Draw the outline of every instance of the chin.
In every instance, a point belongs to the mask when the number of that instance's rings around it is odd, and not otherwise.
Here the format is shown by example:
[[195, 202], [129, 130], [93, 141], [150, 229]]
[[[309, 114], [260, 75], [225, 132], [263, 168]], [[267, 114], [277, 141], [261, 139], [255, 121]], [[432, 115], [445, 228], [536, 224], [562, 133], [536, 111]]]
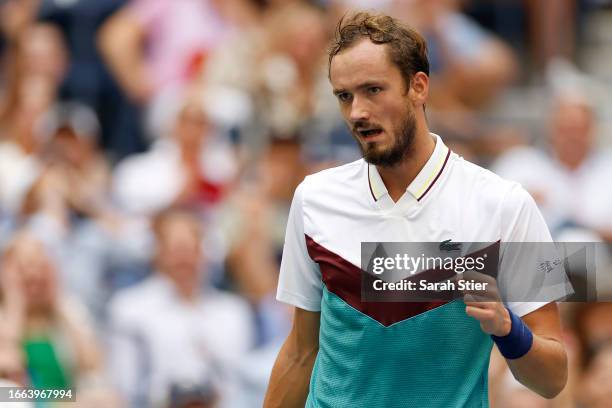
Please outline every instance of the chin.
[[373, 147], [367, 147], [363, 152], [363, 156], [365, 160], [369, 162], [371, 161], [376, 162], [382, 160], [387, 156], [388, 156], [388, 149]]

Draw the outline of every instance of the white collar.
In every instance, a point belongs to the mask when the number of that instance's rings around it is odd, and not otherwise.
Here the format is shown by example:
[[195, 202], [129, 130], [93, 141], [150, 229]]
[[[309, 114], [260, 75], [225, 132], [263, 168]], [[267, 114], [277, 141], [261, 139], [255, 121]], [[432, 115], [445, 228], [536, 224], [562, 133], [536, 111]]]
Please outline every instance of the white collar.
[[[413, 181], [407, 186], [407, 191], [418, 201], [424, 197], [434, 184], [441, 174], [447, 162], [450, 155], [450, 149], [446, 146], [438, 135], [430, 133], [436, 142], [434, 150], [430, 157]], [[368, 177], [370, 191], [375, 201], [377, 201], [388, 193], [387, 189], [375, 165], [368, 164]]]

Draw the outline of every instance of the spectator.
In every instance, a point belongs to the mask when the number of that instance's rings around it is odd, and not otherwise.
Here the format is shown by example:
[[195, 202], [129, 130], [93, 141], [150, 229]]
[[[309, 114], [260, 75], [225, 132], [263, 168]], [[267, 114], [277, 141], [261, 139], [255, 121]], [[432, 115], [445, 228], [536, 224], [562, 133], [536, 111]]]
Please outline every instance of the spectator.
[[100, 127], [93, 111], [85, 106], [74, 103], [65, 103], [57, 105], [43, 116], [36, 126], [36, 138], [46, 141], [45, 147], [39, 154], [40, 159], [39, 174], [26, 194], [21, 207], [20, 221], [28, 224], [56, 250], [61, 266], [63, 282], [69, 293], [85, 303], [99, 325], [103, 319], [103, 306], [114, 286], [106, 280], [108, 270], [111, 266], [125, 272], [126, 266], [139, 261], [136, 251], [131, 251], [139, 241], [146, 243], [146, 234], [135, 234], [132, 227], [139, 221], [122, 218], [110, 201], [110, 169], [98, 147], [97, 141]]
[[48, 141], [45, 148], [41, 155], [45, 165], [51, 167], [61, 172], [61, 176], [71, 187], [65, 191], [68, 195], [66, 199], [72, 210], [80, 216], [93, 218], [103, 217], [105, 210], [109, 207], [108, 196], [110, 177], [110, 170], [104, 157], [98, 149], [97, 140], [100, 130], [100, 125], [93, 111], [85, 106], [74, 103], [64, 103], [55, 106], [41, 118], [37, 125], [38, 138]]
[[432, 95], [435, 99], [432, 103], [432, 107], [447, 110], [481, 109], [491, 102], [517, 75], [517, 67], [515, 57], [509, 47], [493, 34], [485, 31], [472, 20], [460, 12], [458, 0], [436, 0], [430, 1], [414, 0], [410, 2], [395, 1], [394, 7], [397, 13], [404, 15], [407, 22], [423, 32], [428, 40], [431, 71], [436, 77], [437, 84]]
[[[21, 352], [11, 339], [7, 338], [4, 332], [2, 338], [0, 341], [0, 387], [5, 386], [27, 386], [25, 368], [22, 359]], [[6, 319], [3, 313], [2, 318]]]
[[[27, 386], [25, 371], [20, 350], [18, 348], [14, 343], [14, 342], [4, 338], [0, 334], [0, 387], [23, 387]], [[19, 403], [13, 402], [11, 406], [23, 408], [32, 408], [32, 404], [28, 402]], [[6, 317], [0, 314], [0, 317], [4, 318]]]
[[23, 96], [22, 90], [29, 80], [42, 78], [50, 85], [51, 93], [56, 99], [59, 86], [65, 74], [67, 62], [67, 55], [61, 35], [55, 26], [47, 24], [32, 24], [20, 29], [7, 52], [9, 58], [6, 64], [6, 78], [7, 82], [6, 89], [2, 89], [0, 104], [0, 139], [8, 137], [6, 133], [10, 133], [21, 105]]
[[[34, 19], [39, 0], [8, 0], [0, 3], [0, 39], [6, 44], [1, 44], [10, 47], [14, 43], [21, 33], [24, 30], [29, 26]], [[0, 51], [4, 51], [1, 47]]]
[[547, 68], [549, 63], [556, 58], [574, 59], [577, 50], [576, 41], [579, 33], [580, 13], [588, 2], [577, 0], [561, 0], [551, 3], [545, 8], [542, 2], [535, 0], [526, 0], [525, 7], [529, 16], [529, 40], [532, 56], [538, 68], [542, 71]]
[[53, 103], [55, 89], [49, 79], [42, 76], [28, 78], [20, 82], [17, 91], [17, 100], [12, 113], [5, 122], [5, 140], [0, 142], [0, 208], [9, 215], [16, 215], [26, 193], [38, 176], [41, 164], [39, 155], [46, 141], [39, 139], [35, 133], [34, 124]]
[[[612, 335], [611, 304], [607, 302], [594, 302], [590, 303], [575, 303], [568, 305], [567, 322], [568, 332], [571, 333], [573, 345], [572, 349], [576, 349], [574, 360], [574, 375], [570, 376], [573, 394], [574, 402], [581, 407], [590, 408], [605, 407], [610, 401], [609, 393], [612, 373], [609, 361], [610, 345], [612, 345]], [[609, 299], [609, 291], [601, 290], [599, 294], [602, 299]]]
[[73, 388], [83, 391], [98, 386], [102, 377], [102, 356], [86, 313], [81, 305], [63, 292], [58, 276], [57, 266], [52, 255], [39, 239], [27, 231], [22, 231], [15, 235], [2, 257], [2, 306], [3, 322], [8, 323], [0, 337], [5, 341], [10, 341], [21, 350], [24, 366], [28, 372], [27, 385], [36, 388]]
[[612, 195], [609, 190], [600, 188], [612, 177], [612, 153], [605, 149], [599, 149], [595, 147], [596, 117], [594, 109], [585, 96], [575, 93], [560, 93], [555, 99], [549, 116], [548, 151], [526, 146], [514, 148], [499, 158], [492, 168], [503, 177], [518, 181], [532, 194], [543, 213], [554, 235], [560, 233], [564, 228], [579, 227], [590, 229], [598, 233], [606, 240], [612, 239]]
[[275, 292], [277, 274], [284, 241], [284, 235], [290, 203], [294, 190], [307, 173], [307, 168], [303, 158], [303, 149], [299, 141], [292, 139], [273, 139], [270, 146], [250, 173], [253, 177], [243, 182], [230, 197], [220, 216], [220, 226], [228, 246], [227, 258], [229, 277], [241, 294], [256, 304], [272, 296], [271, 292]]
[[43, 23], [34, 23], [23, 30], [17, 39], [16, 46], [15, 59], [12, 61], [16, 76], [24, 78], [40, 75], [49, 78], [57, 89], [65, 77], [68, 61], [68, 53], [65, 45], [63, 36], [55, 25]]
[[19, 208], [24, 195], [38, 175], [40, 163], [39, 155], [45, 145], [45, 140], [36, 136], [35, 124], [56, 101], [59, 84], [63, 77], [66, 64], [66, 52], [60, 34], [52, 25], [36, 24], [23, 30], [17, 40], [11, 70], [13, 75], [6, 93], [4, 109], [0, 113], [0, 207], [5, 213], [14, 215]]
[[118, 160], [129, 154], [143, 151], [146, 146], [140, 123], [140, 110], [135, 104], [131, 103], [121, 91], [104, 64], [96, 46], [96, 37], [101, 26], [127, 0], [72, 0], [68, 1], [36, 0], [38, 7], [38, 20], [54, 24], [63, 33], [70, 56], [70, 64], [60, 91], [61, 100], [77, 101], [93, 108], [101, 123], [101, 132], [98, 142], [106, 151], [113, 160]]
[[579, 393], [578, 398], [581, 407], [588, 408], [603, 408], [608, 407], [612, 398], [612, 344], [608, 343], [596, 352], [586, 369]]
[[232, 148], [213, 127], [206, 116], [201, 96], [197, 92], [183, 93], [176, 95], [170, 95], [166, 104], [162, 110], [169, 119], [161, 121], [169, 126], [160, 125], [164, 137], [160, 137], [149, 152], [129, 157], [120, 163], [116, 169], [114, 179], [114, 192], [119, 205], [133, 214], [151, 214], [173, 204], [194, 205], [201, 209], [209, 209], [218, 204], [236, 175], [236, 159]]
[[[234, 7], [240, 0], [225, 1], [201, 0], [179, 0], [170, 2], [163, 0], [132, 0], [106, 23], [100, 34], [99, 44], [107, 63], [126, 93], [136, 102], [145, 103], [160, 91], [171, 85], [178, 86], [186, 85], [211, 51], [230, 30], [233, 18], [237, 19], [236, 23], [245, 23], [252, 17], [240, 7]], [[234, 15], [222, 14], [235, 11]]]
[[196, 384], [201, 393], [205, 393], [211, 398], [215, 395], [222, 401], [230, 396], [228, 377], [235, 365], [252, 344], [251, 315], [245, 303], [235, 296], [214, 290], [206, 284], [207, 277], [203, 270], [204, 256], [202, 245], [202, 230], [198, 219], [185, 210], [169, 209], [157, 216], [153, 224], [157, 244], [154, 260], [155, 273], [143, 283], [119, 293], [110, 306], [110, 317], [112, 334], [111, 351], [112, 375], [127, 401], [133, 406], [160, 406], [169, 400], [172, 388], [187, 384]]
[[239, 388], [232, 401], [235, 407], [261, 406], [275, 357], [290, 327], [290, 310], [274, 300], [279, 264], [284, 238], [284, 233], [290, 201], [296, 186], [307, 172], [301, 144], [295, 139], [273, 139], [269, 147], [249, 174], [253, 176], [245, 180], [229, 198], [220, 215], [217, 227], [221, 230], [227, 249], [225, 277], [221, 285], [234, 289], [252, 305], [256, 319], [256, 347], [242, 359], [236, 373], [236, 383]]
[[[319, 9], [303, 2], [292, 2], [270, 8], [264, 16], [263, 29], [254, 29], [245, 36], [231, 38], [217, 49], [206, 66], [203, 83], [206, 89], [229, 88], [247, 97], [251, 120], [240, 140], [251, 152], [263, 153], [271, 138], [290, 138], [297, 134], [303, 136], [305, 141], [314, 145], [329, 145], [328, 137], [340, 120], [335, 108], [336, 103], [327, 80], [326, 60], [324, 52], [328, 37], [324, 15]], [[250, 70], [242, 70], [243, 66], [250, 66]]]
[[420, 0], [402, 1], [394, 0], [392, 7], [395, 13], [416, 29], [423, 33], [427, 40], [431, 79], [429, 92], [428, 115], [432, 128], [451, 139], [451, 148], [462, 153], [486, 156], [495, 153], [495, 140], [508, 138], [508, 134], [490, 126], [485, 119], [487, 114], [503, 94], [518, 76], [518, 66], [516, 57], [510, 47], [493, 33], [484, 30], [474, 21], [460, 11], [461, 2], [457, 0]]

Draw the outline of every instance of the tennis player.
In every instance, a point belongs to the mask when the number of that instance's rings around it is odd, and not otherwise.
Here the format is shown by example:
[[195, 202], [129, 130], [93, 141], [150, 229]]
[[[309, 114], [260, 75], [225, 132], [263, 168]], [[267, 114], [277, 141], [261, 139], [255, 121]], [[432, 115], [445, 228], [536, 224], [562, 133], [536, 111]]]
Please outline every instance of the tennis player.
[[[295, 307], [293, 327], [275, 362], [264, 407], [354, 408], [397, 407], [488, 407], [487, 375], [491, 348], [495, 342], [516, 379], [545, 398], [553, 398], [564, 388], [567, 377], [567, 357], [560, 339], [560, 323], [556, 302], [480, 302], [460, 300], [444, 302], [364, 302], [361, 297], [361, 242], [551, 242], [550, 234], [532, 198], [517, 184], [509, 182], [451, 152], [440, 137], [429, 132], [425, 114], [429, 85], [429, 66], [425, 42], [419, 34], [390, 17], [362, 12], [341, 19], [329, 57], [329, 76], [343, 116], [363, 154], [363, 159], [306, 177], [295, 191], [289, 218], [276, 298]], [[529, 267], [501, 255], [500, 263], [511, 271]]]

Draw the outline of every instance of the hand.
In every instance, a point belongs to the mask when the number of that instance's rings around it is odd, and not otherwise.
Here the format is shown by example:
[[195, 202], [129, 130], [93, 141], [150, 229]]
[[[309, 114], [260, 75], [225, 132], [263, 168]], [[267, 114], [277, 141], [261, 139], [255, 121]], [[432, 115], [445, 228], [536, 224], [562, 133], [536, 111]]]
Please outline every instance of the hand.
[[466, 314], [471, 317], [479, 321], [481, 328], [485, 333], [501, 337], [505, 336], [510, 333], [512, 322], [508, 311], [501, 300], [495, 280], [491, 277], [487, 275], [472, 271], [460, 275], [460, 279], [480, 284], [484, 284], [485, 289], [481, 290], [464, 290], [464, 302], [466, 305]]
[[42, 312], [46, 315], [54, 314], [58, 298], [58, 282], [56, 266], [53, 260], [45, 250], [44, 244], [28, 232], [21, 232], [15, 238], [7, 253], [2, 260], [1, 286], [5, 298], [4, 307], [10, 317], [13, 321], [12, 326], [22, 328], [32, 315], [33, 311]]
[[43, 213], [60, 222], [61, 225], [66, 225], [68, 219], [66, 197], [69, 187], [60, 166], [56, 165], [50, 165], [43, 170], [40, 176], [28, 194], [25, 201], [23, 210], [26, 214]]
[[511, 329], [511, 319], [508, 311], [501, 302], [493, 302], [469, 301], [465, 300], [467, 315], [472, 317], [479, 321], [481, 328], [485, 333], [501, 337], [508, 335]]

